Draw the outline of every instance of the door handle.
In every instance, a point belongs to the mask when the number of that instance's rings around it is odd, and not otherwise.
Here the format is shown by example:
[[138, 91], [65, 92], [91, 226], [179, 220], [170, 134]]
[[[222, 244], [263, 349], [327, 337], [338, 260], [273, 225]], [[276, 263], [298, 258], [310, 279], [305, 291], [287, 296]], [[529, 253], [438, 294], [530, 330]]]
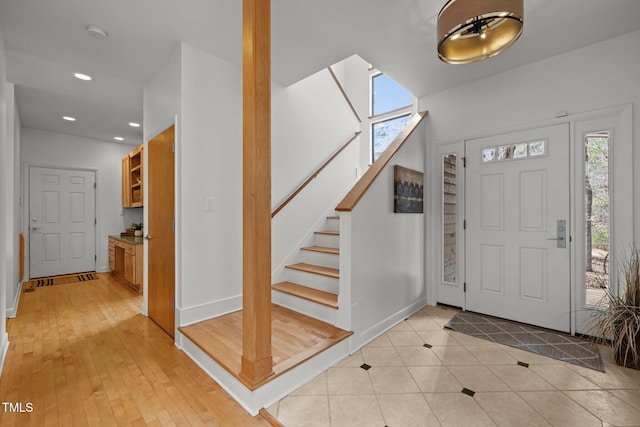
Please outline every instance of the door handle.
[[148, 234], [144, 236], [144, 239], [147, 240], [151, 240], [151, 236]]
[[566, 248], [566, 220], [557, 220], [557, 225], [556, 238], [549, 238], [546, 240], [553, 240], [557, 241], [557, 248]]
[[31, 231], [36, 231], [41, 229], [41, 227], [32, 227], [34, 226], [30, 227]]

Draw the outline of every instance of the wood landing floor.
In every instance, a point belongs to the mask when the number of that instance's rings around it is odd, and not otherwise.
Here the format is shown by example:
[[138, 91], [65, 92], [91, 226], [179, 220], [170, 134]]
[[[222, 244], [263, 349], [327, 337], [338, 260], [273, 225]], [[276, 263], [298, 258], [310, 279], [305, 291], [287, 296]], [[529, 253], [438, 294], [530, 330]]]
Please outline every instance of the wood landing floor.
[[242, 348], [242, 310], [223, 316], [178, 329], [183, 334], [214, 360], [250, 389], [255, 389], [273, 380], [298, 365], [345, 339], [349, 337], [352, 333], [318, 320], [274, 304], [272, 308], [272, 345], [273, 367], [274, 374], [261, 383], [254, 386], [245, 382], [240, 376]]
[[266, 426], [270, 425], [263, 416], [252, 417], [188, 357], [174, 346], [173, 340], [152, 321], [140, 314], [141, 295], [106, 274], [99, 274], [98, 280], [43, 287], [21, 295], [17, 318], [6, 321], [10, 344], [0, 382], [0, 401], [21, 404], [22, 413], [0, 410], [0, 426], [143, 426], [147, 425]]

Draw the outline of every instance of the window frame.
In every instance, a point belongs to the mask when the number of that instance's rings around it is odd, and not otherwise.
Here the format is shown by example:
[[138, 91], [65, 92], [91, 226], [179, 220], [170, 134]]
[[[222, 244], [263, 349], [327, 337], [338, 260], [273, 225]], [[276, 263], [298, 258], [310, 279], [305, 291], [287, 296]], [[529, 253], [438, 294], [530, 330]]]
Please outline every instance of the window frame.
[[376, 159], [374, 159], [374, 134], [373, 129], [376, 124], [401, 117], [406, 115], [410, 116], [415, 113], [417, 102], [416, 96], [407, 91], [411, 96], [411, 104], [379, 114], [373, 115], [373, 103], [374, 99], [373, 88], [373, 80], [376, 77], [385, 73], [375, 68], [369, 68], [369, 114], [367, 122], [369, 137], [369, 161], [372, 165]]
[[[383, 118], [376, 121], [372, 121], [369, 123], [370, 143], [370, 162], [373, 163], [378, 159], [374, 159], [375, 148], [374, 145], [374, 135], [375, 137], [374, 127], [379, 124], [382, 123], [404, 117], [408, 117], [410, 120], [411, 114], [411, 110], [404, 110], [395, 115], [387, 116]], [[385, 151], [383, 149], [380, 155]], [[390, 141], [389, 145], [392, 143]]]

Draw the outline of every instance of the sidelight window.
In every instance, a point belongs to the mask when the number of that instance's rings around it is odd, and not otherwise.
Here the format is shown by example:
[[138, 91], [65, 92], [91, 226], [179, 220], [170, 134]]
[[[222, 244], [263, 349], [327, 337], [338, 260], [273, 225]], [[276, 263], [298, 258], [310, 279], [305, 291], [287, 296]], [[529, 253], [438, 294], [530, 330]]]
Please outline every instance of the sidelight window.
[[457, 269], [457, 215], [458, 211], [457, 202], [457, 171], [456, 167], [457, 159], [457, 154], [449, 154], [443, 156], [442, 165], [442, 234], [441, 261], [442, 259], [441, 271], [443, 283], [457, 284], [457, 279], [456, 275]]
[[609, 256], [610, 224], [609, 171], [609, 131], [586, 134], [584, 141], [584, 150], [585, 154], [584, 165], [585, 174], [584, 179], [585, 229], [585, 270], [586, 304], [592, 306], [601, 306], [607, 304], [605, 290], [609, 285], [609, 275], [611, 260]]

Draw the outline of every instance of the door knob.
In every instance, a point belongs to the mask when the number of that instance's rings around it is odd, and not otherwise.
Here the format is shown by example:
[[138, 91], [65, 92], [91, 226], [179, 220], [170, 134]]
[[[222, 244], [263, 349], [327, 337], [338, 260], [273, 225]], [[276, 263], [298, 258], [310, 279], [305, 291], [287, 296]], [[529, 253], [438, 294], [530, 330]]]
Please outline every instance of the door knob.
[[151, 240], [151, 236], [148, 234], [144, 236], [144, 239], [149, 240]]

